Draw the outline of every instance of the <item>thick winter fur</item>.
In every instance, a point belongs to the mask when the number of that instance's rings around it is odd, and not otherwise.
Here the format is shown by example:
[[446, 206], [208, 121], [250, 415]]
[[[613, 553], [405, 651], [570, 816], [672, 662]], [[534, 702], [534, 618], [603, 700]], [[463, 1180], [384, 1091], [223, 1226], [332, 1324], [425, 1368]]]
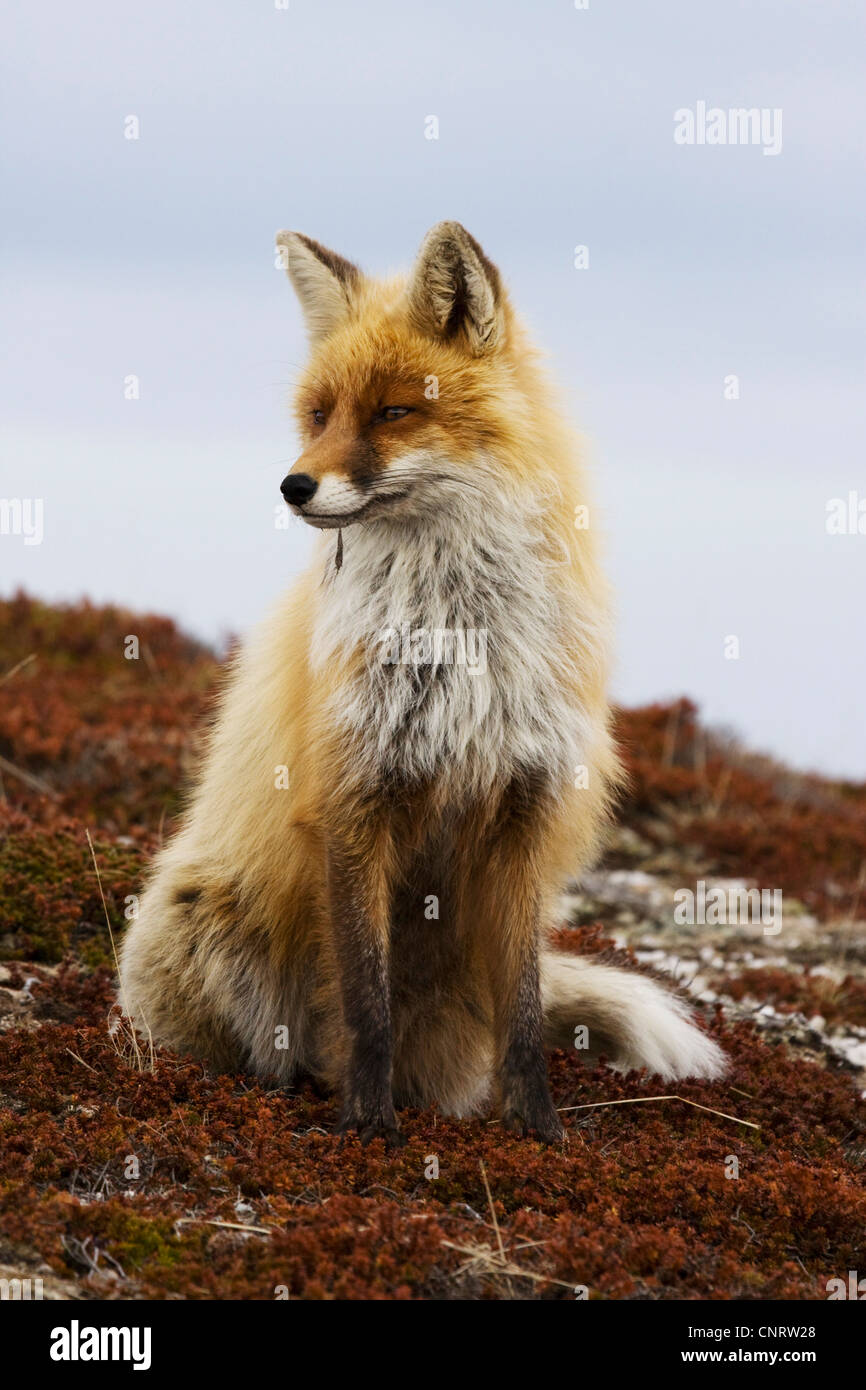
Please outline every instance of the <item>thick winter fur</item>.
[[378, 283], [309, 238], [282, 232], [277, 239], [305, 312], [313, 351], [295, 401], [304, 451], [282, 488], [296, 513], [323, 532], [312, 567], [247, 644], [230, 675], [204, 767], [182, 827], [161, 855], [123, 948], [120, 1000], [152, 1038], [223, 1068], [245, 1068], [289, 1082], [310, 1072], [341, 1093], [343, 1127], [398, 1140], [395, 1104], [435, 1104], [457, 1115], [476, 1113], [494, 1099], [508, 1126], [554, 1141], [563, 1132], [548, 1091], [544, 1047], [573, 1045], [577, 1026], [589, 1028], [590, 1049], [624, 1068], [644, 1066], [669, 1078], [720, 1073], [723, 1056], [675, 997], [648, 978], [549, 950], [545, 943], [561, 884], [587, 864], [599, 846], [620, 775], [609, 733], [606, 694], [609, 611], [592, 528], [575, 527], [576, 508], [588, 502], [578, 451], [494, 267], [460, 224], [442, 223], [429, 232], [411, 276]]

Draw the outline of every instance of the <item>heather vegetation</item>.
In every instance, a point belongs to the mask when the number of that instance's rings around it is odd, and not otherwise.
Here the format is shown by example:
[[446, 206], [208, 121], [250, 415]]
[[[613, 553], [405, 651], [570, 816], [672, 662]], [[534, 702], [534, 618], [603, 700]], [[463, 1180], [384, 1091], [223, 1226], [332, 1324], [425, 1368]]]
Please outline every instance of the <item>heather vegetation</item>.
[[[149, 860], [176, 820], [220, 677], [219, 660], [165, 619], [92, 606], [52, 607], [20, 595], [0, 604], [0, 1274], [41, 1274], [59, 1290], [97, 1298], [574, 1298], [578, 1288], [593, 1298], [824, 1298], [827, 1280], [864, 1266], [863, 1069], [840, 1052], [797, 1049], [783, 1031], [764, 1032], [742, 1008], [748, 999], [770, 1007], [774, 1018], [819, 1016], [827, 1028], [866, 1029], [862, 892], [866, 852], [866, 787], [795, 774], [706, 731], [689, 701], [619, 713], [618, 732], [632, 780], [590, 914], [564, 906], [560, 942], [570, 950], [613, 951], [638, 964], [654, 931], [641, 919], [632, 945], [623, 910], [605, 897], [606, 884], [687, 882], [699, 875], [773, 885], [799, 904], [798, 954], [742, 961], [716, 980], [704, 1003], [704, 1019], [732, 1056], [731, 1074], [717, 1083], [663, 1087], [656, 1079], [587, 1068], [576, 1053], [554, 1055], [551, 1070], [555, 1100], [564, 1112], [569, 1142], [561, 1151], [511, 1137], [492, 1119], [457, 1123], [427, 1111], [403, 1116], [409, 1144], [397, 1153], [331, 1137], [335, 1103], [307, 1085], [292, 1094], [242, 1076], [210, 1075], [196, 1062], [136, 1046], [113, 1008], [113, 952]], [[124, 656], [128, 637], [137, 637], [137, 660]]]

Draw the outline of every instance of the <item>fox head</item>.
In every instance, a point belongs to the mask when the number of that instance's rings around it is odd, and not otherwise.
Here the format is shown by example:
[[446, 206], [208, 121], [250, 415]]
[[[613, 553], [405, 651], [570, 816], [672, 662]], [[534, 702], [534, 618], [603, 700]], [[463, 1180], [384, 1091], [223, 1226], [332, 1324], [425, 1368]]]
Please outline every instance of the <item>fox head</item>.
[[456, 221], [438, 223], [426, 236], [411, 273], [384, 281], [370, 279], [351, 263], [300, 232], [280, 231], [276, 241], [305, 317], [312, 352], [297, 389], [295, 407], [303, 451], [280, 488], [288, 505], [311, 526], [336, 529], [387, 517], [396, 521], [427, 516], [480, 486], [480, 474], [521, 455], [520, 442], [533, 420], [533, 396], [542, 391], [498, 272], [471, 235]]

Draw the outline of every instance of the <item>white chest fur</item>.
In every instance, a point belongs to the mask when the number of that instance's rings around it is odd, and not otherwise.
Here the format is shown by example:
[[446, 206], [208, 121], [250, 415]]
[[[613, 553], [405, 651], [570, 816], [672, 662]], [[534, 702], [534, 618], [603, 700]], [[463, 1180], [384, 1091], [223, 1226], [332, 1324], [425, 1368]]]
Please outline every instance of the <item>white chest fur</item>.
[[476, 497], [450, 504], [431, 518], [377, 521], [345, 531], [343, 565], [336, 571], [331, 546], [313, 638], [312, 659], [318, 668], [360, 648], [363, 661], [349, 688], [335, 684], [328, 715], [352, 739], [369, 780], [397, 773], [411, 780], [447, 779], [467, 793], [482, 795], [520, 770], [545, 770], [555, 781], [573, 777], [592, 731], [574, 690], [580, 645], [591, 628], [577, 598], [567, 603], [543, 547], [544, 516], [539, 510]]

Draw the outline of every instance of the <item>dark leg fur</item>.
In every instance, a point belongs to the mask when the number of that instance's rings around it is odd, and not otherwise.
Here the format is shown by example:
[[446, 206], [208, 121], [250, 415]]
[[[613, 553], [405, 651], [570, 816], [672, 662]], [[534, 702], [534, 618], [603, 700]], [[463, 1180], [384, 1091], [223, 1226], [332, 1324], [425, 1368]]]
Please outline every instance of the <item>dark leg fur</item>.
[[338, 965], [344, 1018], [350, 1042], [344, 1085], [343, 1106], [337, 1132], [357, 1131], [364, 1145], [381, 1136], [390, 1148], [406, 1142], [399, 1130], [392, 1096], [392, 1041], [388, 947], [388, 911], [386, 885], [371, 881], [371, 865], [381, 862], [373, 855], [371, 845], [351, 854], [345, 848], [333, 846], [329, 855], [329, 881], [332, 927]]
[[548, 1144], [564, 1139], [563, 1126], [551, 1100], [543, 1035], [543, 1019], [539, 975], [540, 900], [539, 877], [534, 836], [543, 820], [543, 789], [529, 778], [517, 780], [508, 790], [490, 831], [488, 860], [477, 892], [484, 926], [484, 944], [493, 995], [496, 1051], [503, 1125], [516, 1133], [533, 1134]]

